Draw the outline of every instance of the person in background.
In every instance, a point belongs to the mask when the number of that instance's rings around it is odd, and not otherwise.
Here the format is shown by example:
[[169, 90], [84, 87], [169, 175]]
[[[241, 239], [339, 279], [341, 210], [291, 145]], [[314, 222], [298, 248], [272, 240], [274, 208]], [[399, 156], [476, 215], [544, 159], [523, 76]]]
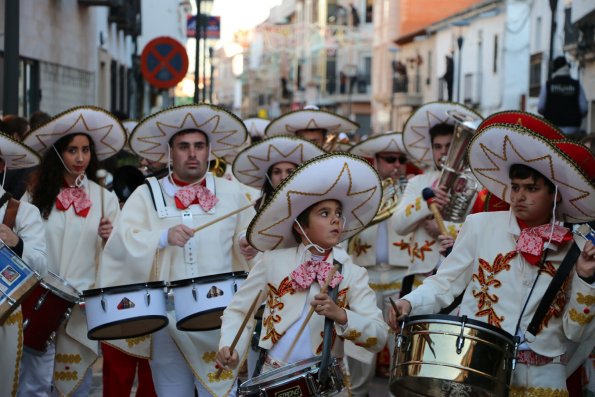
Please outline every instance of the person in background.
[[546, 119], [562, 130], [566, 137], [576, 140], [580, 140], [585, 136], [585, 132], [581, 128], [582, 120], [586, 115], [588, 111], [588, 103], [583, 89], [579, 81], [570, 76], [570, 66], [564, 56], [559, 56], [554, 59], [552, 69], [552, 77], [541, 88], [538, 105], [538, 112]]
[[[27, 180], [33, 168], [19, 168], [1, 171], [0, 177], [0, 181], [3, 181], [3, 186], [4, 190], [10, 193], [16, 199], [20, 199], [24, 193], [26, 189]], [[28, 121], [24, 118], [13, 115], [5, 115], [0, 122], [0, 132], [4, 133], [10, 136], [15, 140], [19, 142], [23, 139], [24, 135], [30, 130]]]

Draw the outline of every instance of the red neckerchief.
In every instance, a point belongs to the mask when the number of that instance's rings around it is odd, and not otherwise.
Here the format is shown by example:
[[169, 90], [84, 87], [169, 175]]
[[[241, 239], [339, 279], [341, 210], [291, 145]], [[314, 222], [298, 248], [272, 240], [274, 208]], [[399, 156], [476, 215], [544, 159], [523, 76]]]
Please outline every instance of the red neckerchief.
[[82, 217], [87, 217], [91, 207], [92, 203], [88, 195], [84, 189], [79, 187], [71, 187], [65, 184], [65, 187], [61, 190], [57, 196], [55, 205], [58, 210], [65, 211], [72, 206], [73, 206], [75, 214]]
[[199, 184], [189, 184], [178, 180], [172, 176], [172, 179], [175, 184], [183, 187], [177, 191], [174, 196], [176, 207], [179, 209], [185, 209], [194, 204], [198, 204], [206, 212], [210, 211], [217, 203], [218, 199], [206, 186], [206, 181], [204, 178]]
[[[322, 260], [310, 260], [303, 263], [291, 272], [290, 276], [293, 288], [297, 290], [304, 290], [309, 288], [314, 281], [317, 281], [322, 286], [328, 278], [329, 273], [333, 267], [330, 263], [326, 261], [330, 253], [330, 249], [329, 251]], [[343, 276], [340, 273], [336, 272], [333, 276], [329, 285], [333, 288], [337, 286], [343, 280]]]
[[572, 239], [572, 233], [568, 228], [554, 224], [553, 233], [551, 224], [546, 224], [534, 227], [529, 227], [521, 220], [517, 218], [516, 219], [521, 231], [516, 245], [516, 249], [531, 265], [538, 266], [545, 244], [549, 241], [551, 233], [551, 243], [561, 246]]

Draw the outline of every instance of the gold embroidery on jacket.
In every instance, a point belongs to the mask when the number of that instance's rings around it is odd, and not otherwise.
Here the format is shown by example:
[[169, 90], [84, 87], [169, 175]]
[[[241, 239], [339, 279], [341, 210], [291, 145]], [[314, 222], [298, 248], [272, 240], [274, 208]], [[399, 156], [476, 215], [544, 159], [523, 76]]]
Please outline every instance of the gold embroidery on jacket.
[[353, 341], [360, 337], [362, 335], [361, 332], [354, 330], [356, 329], [351, 329], [343, 334], [342, 337], [347, 340]]
[[568, 397], [569, 393], [567, 390], [537, 387], [531, 387], [527, 388], [523, 387], [515, 387], [511, 387], [509, 397]]
[[540, 325], [540, 330], [548, 326], [549, 320], [553, 317], [559, 318], [563, 314], [563, 310], [566, 305], [567, 301], [567, 291], [570, 285], [570, 277], [568, 277], [563, 284], [556, 294], [556, 295], [544, 318], [543, 322]]
[[481, 285], [481, 290], [472, 290], [473, 296], [478, 300], [476, 316], [481, 317], [487, 317], [488, 323], [494, 326], [501, 327], [501, 323], [504, 319], [504, 316], [498, 316], [493, 307], [500, 299], [497, 295], [489, 292], [490, 287], [497, 288], [501, 287], [501, 282], [494, 277], [502, 271], [510, 269], [510, 261], [517, 255], [517, 251], [512, 251], [504, 255], [498, 254], [495, 259], [493, 265], [479, 257], [479, 265], [477, 273], [473, 274], [472, 279], [476, 281]]
[[61, 381], [76, 381], [78, 378], [78, 372], [76, 371], [55, 371], [54, 374], [54, 378]]
[[378, 342], [376, 337], [368, 337], [365, 342], [355, 342], [356, 345], [365, 348], [369, 348], [375, 346], [377, 343]]
[[557, 271], [558, 270], [554, 267], [550, 261], [546, 261], [542, 270], [544, 272], [552, 277], [554, 277]]
[[58, 353], [56, 356], [55, 361], [57, 362], [69, 364], [75, 364], [81, 363], [82, 359], [81, 355], [77, 354], [67, 354]]
[[581, 293], [577, 293], [577, 297], [576, 299], [579, 304], [583, 304], [587, 306], [591, 306], [591, 305], [595, 304], [595, 295], [586, 295]]
[[131, 338], [127, 338], [126, 341], [129, 348], [130, 346], [130, 348], [136, 345], [140, 344], [144, 341], [150, 338], [150, 335], [146, 335], [144, 336], [137, 337]]
[[208, 379], [210, 383], [223, 381], [224, 380], [232, 380], [233, 378], [233, 374], [232, 370], [228, 369], [224, 369], [221, 373], [219, 377], [216, 376], [217, 372], [214, 372], [208, 373]]
[[207, 363], [214, 362], [215, 362], [216, 352], [212, 351], [214, 352], [205, 352], [202, 357], [202, 360]]
[[12, 396], [16, 396], [18, 391], [19, 380], [20, 368], [20, 363], [22, 358], [23, 346], [23, 341], [24, 337], [23, 332], [22, 311], [17, 309], [17, 312], [10, 316], [9, 321], [12, 316], [17, 316], [18, 332], [17, 348], [16, 357], [16, 361], [12, 389]]
[[590, 323], [595, 315], [591, 314], [586, 314], [578, 312], [576, 309], [572, 308], [571, 310], [570, 308], [569, 315], [570, 319], [580, 324], [581, 325], [586, 325]]
[[363, 242], [359, 236], [355, 236], [354, 238], [350, 240], [348, 247], [348, 251], [349, 253], [358, 257], [362, 255], [363, 254], [367, 254], [368, 249], [369, 249], [373, 246], [365, 242]]
[[269, 283], [268, 284], [269, 292], [267, 298], [267, 305], [269, 309], [269, 314], [263, 321], [263, 325], [266, 329], [266, 333], [262, 340], [269, 340], [274, 344], [279, 340], [282, 335], [275, 330], [275, 325], [281, 321], [282, 317], [275, 313], [284, 309], [284, 304], [278, 299], [287, 294], [294, 294], [295, 292], [289, 277], [285, 277], [280, 283], [278, 289]]

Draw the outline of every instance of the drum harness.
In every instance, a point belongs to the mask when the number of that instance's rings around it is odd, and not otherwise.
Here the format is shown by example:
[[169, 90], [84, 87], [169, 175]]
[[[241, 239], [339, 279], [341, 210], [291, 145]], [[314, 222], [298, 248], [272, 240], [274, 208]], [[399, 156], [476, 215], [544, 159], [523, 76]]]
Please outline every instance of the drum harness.
[[[331, 357], [332, 339], [332, 333], [334, 321], [328, 318], [325, 318], [323, 337], [323, 346], [319, 372], [318, 375], [318, 380], [319, 384], [324, 385], [328, 382]], [[268, 350], [260, 348], [259, 356], [252, 377], [255, 377], [259, 375], [262, 369]], [[336, 303], [338, 292], [338, 285], [334, 288], [329, 286], [328, 296]], [[337, 273], [342, 272], [342, 263], [341, 263], [335, 259], [333, 261], [334, 265], [338, 266]]]

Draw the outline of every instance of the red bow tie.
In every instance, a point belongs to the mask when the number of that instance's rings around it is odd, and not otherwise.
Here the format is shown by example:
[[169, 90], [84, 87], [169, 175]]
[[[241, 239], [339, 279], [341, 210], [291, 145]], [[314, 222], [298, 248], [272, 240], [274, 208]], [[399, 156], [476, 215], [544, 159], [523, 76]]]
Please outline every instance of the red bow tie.
[[[545, 243], [549, 241], [551, 232], [551, 242], [558, 244], [558, 245], [572, 239], [572, 235], [569, 229], [558, 225], [554, 225], [553, 233], [551, 224], [545, 224], [535, 227], [527, 227], [523, 228], [517, 241], [516, 248], [530, 264], [537, 265], [542, 254]], [[519, 220], [519, 224], [522, 228], [523, 226]]]
[[[295, 290], [303, 290], [309, 288], [312, 283], [316, 280], [320, 285], [324, 284], [332, 268], [331, 264], [325, 261], [314, 261], [310, 260], [303, 263], [296, 269], [291, 272], [290, 276], [292, 280], [292, 285]], [[329, 285], [334, 288], [343, 280], [343, 276], [336, 271]]]
[[68, 187], [61, 190], [56, 199], [56, 208], [62, 211], [66, 211], [70, 206], [74, 207], [75, 214], [82, 217], [86, 217], [88, 214], [92, 203], [84, 189], [77, 187]]
[[207, 212], [211, 210], [218, 202], [218, 198], [207, 188], [201, 184], [194, 184], [185, 186], [178, 190], [174, 196], [177, 209], [186, 209], [192, 204], [199, 204], [204, 211]]

